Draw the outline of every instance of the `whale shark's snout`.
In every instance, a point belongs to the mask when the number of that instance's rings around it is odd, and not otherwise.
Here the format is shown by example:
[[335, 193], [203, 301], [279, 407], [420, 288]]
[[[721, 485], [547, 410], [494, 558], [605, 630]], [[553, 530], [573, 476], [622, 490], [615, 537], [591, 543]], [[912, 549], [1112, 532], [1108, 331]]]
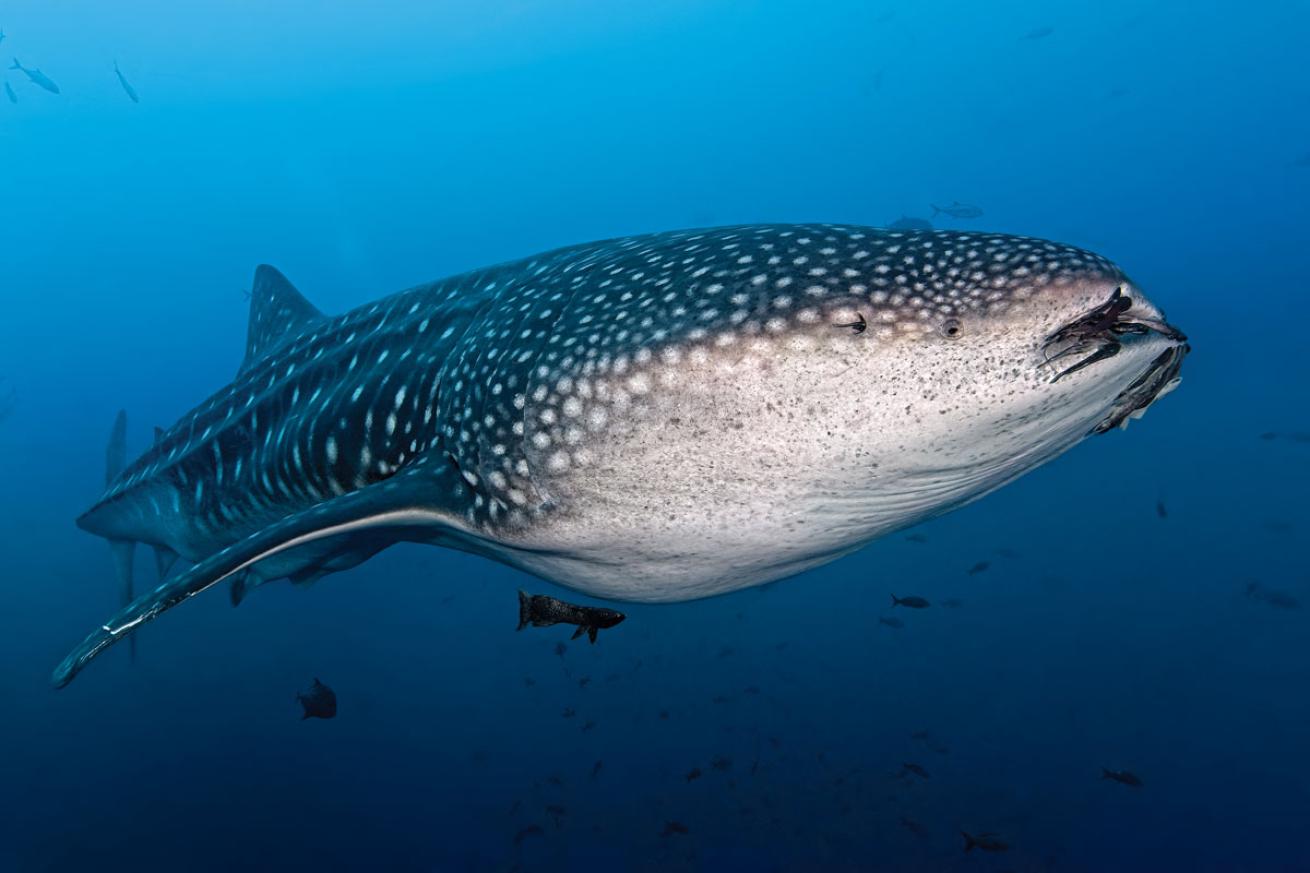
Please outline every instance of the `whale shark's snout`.
[[1116, 398], [1110, 414], [1093, 429], [1095, 433], [1104, 433], [1141, 415], [1157, 399], [1172, 390], [1179, 383], [1182, 360], [1191, 351], [1186, 335], [1166, 320], [1164, 314], [1126, 281], [1116, 283], [1105, 301], [1060, 326], [1042, 342], [1043, 363], [1054, 371], [1050, 381], [1055, 382], [1117, 357], [1127, 349], [1149, 358], [1149, 364]]

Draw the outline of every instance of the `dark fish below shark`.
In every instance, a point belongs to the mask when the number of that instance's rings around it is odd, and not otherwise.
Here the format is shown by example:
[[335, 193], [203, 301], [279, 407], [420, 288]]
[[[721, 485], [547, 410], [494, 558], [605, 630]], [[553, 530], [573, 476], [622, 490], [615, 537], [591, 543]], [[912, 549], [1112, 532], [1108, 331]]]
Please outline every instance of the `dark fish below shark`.
[[56, 669], [52, 681], [63, 687], [96, 655], [159, 614], [221, 581], [242, 585], [283, 578], [302, 583], [355, 566], [397, 542], [422, 542], [476, 553], [597, 597], [666, 603], [709, 596], [794, 575], [993, 491], [1093, 434], [1126, 424], [1176, 384], [1186, 340], [1111, 262], [1078, 248], [1007, 235], [814, 224], [744, 226], [643, 235], [574, 246], [416, 287], [334, 318], [321, 314], [271, 266], [256, 270], [245, 359], [235, 379], [164, 432], [143, 456], [122, 470], [78, 525], [111, 541], [147, 543], [195, 563], [134, 600], [89, 636]]

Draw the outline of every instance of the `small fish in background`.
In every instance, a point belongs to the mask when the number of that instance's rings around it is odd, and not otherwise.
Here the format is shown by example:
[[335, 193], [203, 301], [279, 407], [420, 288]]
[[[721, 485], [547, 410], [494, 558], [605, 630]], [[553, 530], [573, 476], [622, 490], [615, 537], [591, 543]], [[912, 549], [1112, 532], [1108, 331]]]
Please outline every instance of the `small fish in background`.
[[1144, 784], [1140, 778], [1130, 771], [1126, 770], [1116, 770], [1102, 767], [1102, 779], [1116, 782], [1134, 788], [1140, 788]]
[[926, 828], [920, 823], [906, 816], [901, 816], [899, 822], [902, 827], [914, 834], [922, 837], [927, 835]]
[[968, 852], [976, 848], [988, 852], [1003, 852], [1009, 849], [1009, 845], [1001, 841], [994, 833], [988, 832], [975, 835], [960, 831], [965, 840], [964, 852]]
[[915, 596], [909, 596], [901, 598], [891, 593], [892, 604], [893, 608], [899, 606], [916, 609], [922, 609], [930, 607], [930, 602], [923, 597]]
[[544, 835], [544, 831], [539, 825], [533, 824], [522, 828], [514, 834], [513, 842], [516, 847], [521, 845], [528, 837], [536, 835], [540, 836]]
[[689, 783], [701, 777], [702, 771], [698, 768], [693, 768], [685, 774], [685, 781]]
[[937, 214], [944, 214], [959, 219], [971, 219], [981, 217], [984, 213], [981, 207], [954, 201], [946, 206], [938, 206], [934, 204], [929, 204], [933, 210], [932, 218], [936, 218]]
[[1163, 499], [1158, 499], [1156, 503], [1156, 513], [1158, 518], [1163, 520], [1168, 518], [1168, 511]]
[[523, 684], [527, 687], [533, 687], [536, 685], [536, 681], [533, 677], [529, 676], [523, 676]]
[[989, 561], [980, 561], [969, 568], [966, 575], [977, 575], [989, 569], [991, 565]]
[[0, 42], [1, 44], [6, 37], [6, 35], [1, 27], [0, 30]]
[[114, 64], [114, 71], [122, 88], [133, 103], [139, 103], [140, 102], [138, 93], [125, 77], [115, 59]]
[[594, 764], [591, 773], [591, 779], [595, 780], [600, 775], [604, 768], [603, 760], [599, 759]]
[[690, 832], [687, 826], [677, 821], [666, 821], [660, 836], [666, 838], [675, 835], [685, 835]]
[[337, 713], [337, 698], [333, 690], [316, 678], [308, 691], [297, 694], [297, 699], [301, 703], [303, 710], [302, 720], [311, 718], [330, 719], [335, 717]]
[[938, 739], [928, 730], [924, 729], [914, 731], [911, 735], [912, 739], [923, 744], [927, 748], [935, 753], [943, 755], [948, 755], [950, 751], [948, 747]]
[[1247, 584], [1245, 593], [1248, 598], [1282, 609], [1292, 609], [1299, 608], [1300, 604], [1299, 600], [1287, 592], [1275, 589], [1269, 589], [1258, 582], [1252, 581]]
[[528, 626], [544, 627], [562, 623], [577, 625], [577, 629], [571, 638], [576, 639], [585, 633], [594, 645], [599, 630], [614, 627], [625, 620], [625, 614], [610, 609], [573, 604], [544, 595], [529, 595], [520, 589], [519, 594], [519, 621], [516, 631]]
[[923, 533], [915, 533], [904, 537], [905, 541], [918, 544], [924, 544], [928, 542], [928, 538]]
[[563, 819], [567, 814], [567, 809], [563, 805], [557, 804], [548, 804], [545, 808], [546, 813], [551, 816], [556, 829], [561, 829]]
[[900, 230], [904, 231], [917, 230], [932, 230], [933, 226], [929, 220], [921, 218], [902, 215], [901, 217], [887, 226], [891, 230]]
[[554, 647], [554, 654], [558, 657], [563, 658], [567, 650], [567, 644], [563, 642], [558, 642]]
[[581, 726], [580, 730], [583, 732], [588, 732], [596, 727], [596, 722], [592, 720], [588, 720]]
[[590, 676], [583, 676], [578, 680], [578, 684], [580, 688], [586, 688], [591, 681]]
[[1261, 440], [1270, 441], [1281, 439], [1298, 443], [1310, 443], [1310, 432], [1265, 432], [1260, 435]]
[[23, 67], [17, 58], [14, 58], [12, 66], [8, 69], [22, 71], [34, 85], [35, 84], [53, 94], [60, 94], [60, 90], [56, 83], [38, 69], [30, 69]]
[[711, 760], [710, 765], [713, 769], [719, 772], [725, 772], [731, 769], [732, 765], [732, 760], [724, 755], [715, 755]]
[[905, 627], [905, 623], [899, 618], [892, 616], [883, 616], [878, 618], [879, 624], [895, 629], [902, 629]]
[[9, 82], [5, 81], [4, 88], [7, 97], [12, 104], [18, 103], [18, 99], [17, 96]]
[[912, 775], [917, 776], [924, 780], [930, 779], [930, 775], [920, 764], [912, 763], [902, 763], [902, 769], [898, 775], [902, 778]]
[[1020, 38], [1022, 40], [1039, 40], [1051, 36], [1055, 31], [1054, 27], [1046, 26], [1042, 26], [1029, 31]]
[[568, 719], [572, 718], [576, 715], [576, 711], [570, 707], [565, 707], [561, 714], [563, 718]]

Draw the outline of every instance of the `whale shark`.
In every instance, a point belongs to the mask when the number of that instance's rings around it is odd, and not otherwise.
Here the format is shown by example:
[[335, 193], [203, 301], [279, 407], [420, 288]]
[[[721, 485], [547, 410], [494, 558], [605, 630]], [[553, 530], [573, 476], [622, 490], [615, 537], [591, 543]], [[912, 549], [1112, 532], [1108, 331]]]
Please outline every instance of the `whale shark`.
[[52, 675], [62, 688], [95, 656], [165, 611], [221, 582], [232, 584], [233, 600], [269, 579], [305, 583], [356, 566], [397, 542], [419, 542], [474, 553], [592, 596], [620, 601], [681, 602], [772, 582], [838, 558], [876, 539], [978, 499], [1093, 435], [1123, 427], [1176, 385], [1188, 340], [1117, 266], [1100, 255], [1060, 243], [995, 233], [888, 229], [832, 224], [773, 224], [653, 233], [572, 246], [411, 288], [336, 317], [322, 314], [274, 267], [256, 268], [244, 358], [233, 381], [158, 434], [146, 454], [116, 472], [102, 497], [77, 520], [80, 527], [115, 544], [143, 543], [191, 563], [133, 599], [71, 652]]

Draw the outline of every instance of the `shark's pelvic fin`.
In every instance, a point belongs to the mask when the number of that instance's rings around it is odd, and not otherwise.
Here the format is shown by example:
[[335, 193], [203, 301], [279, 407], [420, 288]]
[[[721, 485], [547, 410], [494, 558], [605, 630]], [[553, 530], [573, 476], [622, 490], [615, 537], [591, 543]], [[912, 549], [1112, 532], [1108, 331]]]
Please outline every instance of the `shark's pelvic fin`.
[[295, 514], [222, 550], [157, 586], [128, 605], [74, 649], [56, 669], [51, 679], [57, 688], [67, 685], [85, 665], [106, 648], [170, 608], [216, 584], [232, 578], [265, 559], [325, 537], [338, 537], [366, 531], [371, 538], [385, 534], [393, 543], [409, 539], [428, 540], [453, 527], [449, 516], [439, 515], [429, 507], [434, 493], [457, 486], [448, 466], [415, 466], [391, 478]]
[[162, 580], [167, 574], [178, 557], [178, 553], [167, 546], [161, 545], [154, 545], [153, 548], [155, 556], [158, 579]]
[[[120, 588], [120, 602], [124, 608], [134, 600], [134, 585], [133, 581], [135, 542], [130, 540], [110, 540], [109, 543], [114, 562], [116, 575]], [[134, 638], [129, 648], [131, 661], [135, 661], [136, 655], [136, 646]]]
[[243, 372], [285, 342], [324, 320], [323, 314], [315, 307], [276, 269], [268, 265], [260, 265], [256, 270], [252, 288], [246, 353], [239, 372]]

